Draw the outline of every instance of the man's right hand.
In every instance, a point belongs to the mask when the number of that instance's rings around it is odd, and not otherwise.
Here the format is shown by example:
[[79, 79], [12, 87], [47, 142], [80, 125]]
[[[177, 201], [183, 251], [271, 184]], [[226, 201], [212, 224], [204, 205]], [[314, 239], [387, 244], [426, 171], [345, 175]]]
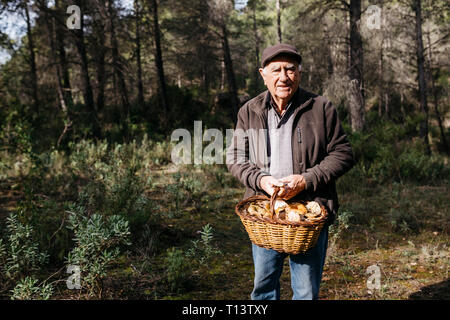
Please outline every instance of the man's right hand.
[[272, 196], [274, 189], [275, 186], [282, 187], [284, 184], [277, 179], [272, 176], [268, 176], [263, 176], [260, 181], [260, 188], [264, 190], [269, 196]]

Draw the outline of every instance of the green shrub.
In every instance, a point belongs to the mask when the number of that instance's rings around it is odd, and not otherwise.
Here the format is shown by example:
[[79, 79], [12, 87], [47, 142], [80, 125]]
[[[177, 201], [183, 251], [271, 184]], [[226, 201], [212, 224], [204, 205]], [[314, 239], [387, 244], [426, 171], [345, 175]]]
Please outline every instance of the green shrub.
[[342, 238], [344, 232], [350, 228], [351, 224], [351, 221], [355, 215], [350, 211], [342, 210], [344, 211], [340, 211], [337, 215], [336, 220], [329, 228], [330, 241], [330, 245], [332, 246], [336, 245], [338, 241]]
[[427, 155], [423, 142], [415, 139], [418, 134], [421, 116], [407, 116], [405, 120], [401, 123], [397, 123], [390, 121], [380, 121], [372, 123], [369, 131], [357, 132], [349, 134], [349, 139], [352, 145], [354, 156], [357, 162], [357, 170], [353, 170], [364, 177], [379, 183], [384, 183], [388, 181], [395, 181], [400, 182], [407, 181], [421, 183], [432, 183], [444, 176], [449, 174], [450, 170], [445, 166], [443, 157], [435, 153], [431, 156]]
[[218, 248], [212, 245], [213, 233], [213, 229], [208, 223], [199, 232], [201, 236], [199, 240], [193, 240], [188, 250], [184, 251], [181, 249], [173, 247], [167, 250], [167, 255], [165, 261], [167, 268], [167, 279], [171, 290], [177, 292], [186, 287], [191, 277], [194, 270], [206, 266], [214, 256], [220, 254], [221, 252]]
[[101, 294], [102, 288], [102, 280], [106, 277], [108, 270], [119, 255], [121, 246], [130, 244], [128, 239], [130, 234], [128, 223], [122, 217], [115, 215], [106, 218], [98, 214], [94, 214], [90, 216], [86, 216], [82, 209], [76, 213], [72, 213], [69, 218], [69, 229], [73, 230], [74, 234], [75, 247], [68, 255], [67, 260], [67, 264], [79, 266], [81, 274], [82, 288], [86, 289], [89, 295]]
[[44, 252], [40, 252], [39, 248], [34, 236], [35, 236], [32, 225], [20, 223], [16, 213], [12, 213], [7, 219], [7, 241], [4, 243], [0, 241], [0, 253], [1, 269], [3, 274], [7, 279], [16, 280], [24, 275], [39, 271], [42, 266], [48, 261], [48, 255]]
[[201, 266], [205, 265], [213, 256], [221, 253], [221, 251], [212, 245], [213, 234], [212, 227], [208, 224], [204, 226], [200, 232], [201, 238], [200, 240], [195, 240], [191, 242], [191, 248], [187, 251], [186, 256]]
[[171, 197], [168, 199], [170, 204], [171, 202], [175, 207], [175, 211], [177, 214], [180, 213], [181, 206], [185, 206], [189, 204], [193, 204], [196, 210], [200, 210], [203, 203], [203, 199], [208, 192], [208, 182], [204, 181], [199, 173], [187, 172], [176, 172], [173, 176], [174, 182], [166, 185], [165, 188], [167, 192]]
[[167, 250], [167, 255], [165, 261], [166, 266], [167, 264], [167, 280], [169, 284], [171, 292], [177, 292], [184, 288], [190, 277], [192, 272], [190, 263], [186, 256], [181, 249], [175, 248], [173, 247]]
[[38, 280], [32, 277], [26, 277], [18, 282], [14, 289], [13, 288], [12, 293], [11, 300], [48, 300], [52, 296], [53, 292], [53, 287], [49, 284], [43, 284], [39, 285]]
[[389, 223], [391, 230], [396, 233], [407, 234], [411, 232], [417, 233], [419, 230], [420, 224], [414, 214], [403, 209], [390, 208], [390, 209], [387, 215], [387, 219]]
[[371, 165], [368, 171], [369, 177], [375, 178], [381, 182], [392, 180], [400, 182], [407, 181], [422, 183], [432, 183], [444, 176], [446, 176], [450, 173], [449, 169], [445, 166], [443, 159], [438, 156], [427, 156], [421, 143], [414, 144], [404, 144], [395, 149], [393, 146], [381, 146], [377, 152], [377, 156]]

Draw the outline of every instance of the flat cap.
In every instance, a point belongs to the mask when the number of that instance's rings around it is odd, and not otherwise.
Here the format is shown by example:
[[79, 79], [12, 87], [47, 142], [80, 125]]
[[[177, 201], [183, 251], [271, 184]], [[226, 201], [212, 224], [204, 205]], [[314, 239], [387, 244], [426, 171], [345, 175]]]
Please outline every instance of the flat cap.
[[291, 45], [287, 44], [280, 43], [266, 48], [264, 50], [261, 57], [261, 66], [263, 67], [272, 60], [272, 59], [281, 54], [285, 54], [293, 56], [298, 62], [300, 64], [301, 64], [302, 58], [301, 56], [295, 47]]

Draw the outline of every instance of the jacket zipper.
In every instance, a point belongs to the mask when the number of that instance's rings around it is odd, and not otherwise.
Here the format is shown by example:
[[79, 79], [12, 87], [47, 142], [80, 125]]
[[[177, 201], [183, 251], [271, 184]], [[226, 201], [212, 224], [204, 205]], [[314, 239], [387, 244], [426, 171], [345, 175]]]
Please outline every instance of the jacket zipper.
[[300, 128], [297, 128], [297, 131], [298, 143], [301, 143], [301, 135]]

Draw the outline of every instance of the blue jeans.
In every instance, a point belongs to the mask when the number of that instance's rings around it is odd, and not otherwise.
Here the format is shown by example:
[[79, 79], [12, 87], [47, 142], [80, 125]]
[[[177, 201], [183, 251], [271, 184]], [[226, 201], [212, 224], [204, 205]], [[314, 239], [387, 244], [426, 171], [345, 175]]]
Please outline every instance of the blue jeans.
[[[319, 288], [326, 254], [328, 239], [328, 227], [324, 227], [321, 232], [315, 246], [304, 253], [294, 255], [290, 255], [291, 286], [293, 291], [293, 300], [305, 300], [318, 299]], [[253, 260], [255, 269], [254, 286], [251, 296], [252, 300], [280, 300], [280, 283], [279, 281], [282, 271], [284, 260], [289, 254], [278, 252], [274, 250], [262, 248], [252, 243]]]

